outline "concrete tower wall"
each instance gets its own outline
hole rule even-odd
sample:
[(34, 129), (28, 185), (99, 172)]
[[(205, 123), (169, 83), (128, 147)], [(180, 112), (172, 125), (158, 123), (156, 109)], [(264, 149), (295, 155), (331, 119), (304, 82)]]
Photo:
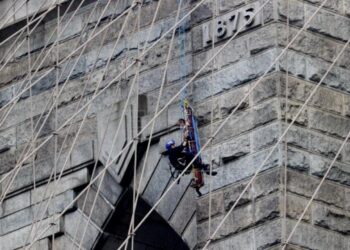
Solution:
[[(183, 24), (176, 35), (161, 103), (161, 108), (242, 25), (244, 29), (186, 90), (199, 121), (201, 143), (204, 144), (215, 130), (268, 68), (287, 43), (288, 30), (286, 16), (290, 21), (290, 40), (317, 9), (321, 1), (289, 0), (289, 14), (286, 0), (271, 0), (250, 24), (245, 22), (265, 1), (218, 0), (218, 15), (212, 25), (212, 16), (216, 1), (204, 2)], [(48, 210), (43, 217), (45, 226), (73, 200), (91, 179), (93, 163), (99, 161), (98, 172), (106, 165), (114, 134), (121, 119), (124, 123), (114, 148), (113, 156), (153, 117), (171, 38), (169, 34), (142, 60), (139, 79), (138, 97), (133, 93), (126, 115), (122, 116), (125, 101), (137, 70), (135, 66), (115, 82), (94, 101), (71, 154), (70, 149), (83, 117), (82, 113), (73, 120), (71, 128), (67, 125), (30, 158), (25, 161), (9, 190), (7, 190), (8, 179), (0, 184), (2, 193), (9, 191), (7, 199), (0, 206), (0, 245), (7, 249), (17, 249), (26, 242), (32, 220), (37, 210), (46, 189), (45, 183), (56, 164), (58, 174), (66, 161), (62, 182), (56, 187), (50, 184), (56, 194)], [(262, 171), (214, 238), (210, 249), (278, 249), (295, 223), (350, 129), (349, 92), (349, 48), (344, 53), (282, 142), (265, 164)], [(349, 2), (345, 0), (336, 0), (325, 5), (289, 49), (288, 54), (281, 58), (218, 134), (209, 148), (204, 150), (203, 157), (207, 162), (212, 158), (218, 165), (218, 176), (212, 179), (212, 233), (277, 141), (291, 120), (333, 61), (350, 35)], [(69, 23), (69, 14), (61, 23), (61, 30), (67, 24), (68, 29), (59, 37), (60, 44), (50, 52), (31, 81), (39, 80), (30, 91), (25, 92), (0, 129), (0, 173), (3, 178), (21, 158), (21, 153), (32, 135), (32, 122), (40, 121), (40, 114), (56, 89), (57, 75), (62, 74), (59, 84), (60, 89), (67, 78), (67, 83), (58, 101), (57, 111), (50, 115), (37, 140), (37, 146), (69, 119), (76, 109), (92, 98), (96, 85), (102, 77), (108, 58), (112, 55), (113, 60), (102, 82), (101, 89), (123, 70), (137, 55), (138, 43), (143, 46), (149, 33), (149, 45), (155, 42), (174, 24), (177, 6), (173, 0), (164, 0), (152, 31), (150, 26), (158, 1), (146, 1), (141, 10), (141, 30), (136, 32), (137, 7), (133, 11), (117, 48), (112, 50), (126, 16), (119, 18), (110, 28), (100, 54), (98, 52), (103, 35), (89, 43), (69, 78), (74, 61), (65, 62), (56, 68), (57, 51), (60, 59), (66, 58), (76, 45), (87, 40), (107, 1), (100, 1), (96, 11), (88, 21), (95, 2), (85, 5)], [(290, 242), (289, 249), (348, 249), (350, 224), (349, 209), (349, 149), (347, 145)], [(83, 233), (80, 229), (88, 223), (82, 247), (89, 249), (96, 245), (117, 206), (123, 190), (132, 186), (127, 170), (131, 165), (134, 147), (130, 147), (108, 170), (91, 221), (87, 220), (99, 183), (94, 184), (87, 198), (87, 206), (83, 209), (84, 195), (36, 243), (38, 249), (73, 249), (72, 239), (79, 241)], [(192, 189), (188, 187), (190, 176), (186, 176), (156, 210), (191, 249), (202, 246), (209, 237), (208, 226), (209, 178), (206, 178), (205, 195), (197, 199)], [(155, 126), (155, 138), (146, 167), (141, 196), (151, 207), (170, 184), (167, 160), (160, 156), (165, 141), (171, 137), (181, 141), (181, 134), (173, 127), (181, 114), (180, 97), (157, 119)], [(12, 39), (0, 47), (0, 55), (15, 54), (0, 72), (0, 105), (3, 106), (17, 94), (28, 70), (28, 46), (24, 34), (19, 42)], [(56, 8), (30, 36), (31, 63), (42, 60), (41, 51), (48, 52), (56, 37)], [(130, 6), (131, 0), (113, 1), (97, 31), (106, 26), (110, 17), (115, 18)], [(1, 34), (2, 40), (13, 33), (23, 16), (11, 20)], [(184, 1), (182, 16), (200, 1)], [(55, 165), (55, 138), (63, 154)], [(150, 128), (141, 135), (140, 143), (145, 142), (150, 132)], [(99, 155), (99, 146), (106, 130), (108, 135)], [(285, 163), (288, 167), (286, 183), (284, 183)], [(144, 159), (144, 154), (138, 168), (139, 177)], [(287, 205), (285, 210), (285, 187), (287, 187)], [(4, 0), (1, 6), (8, 6), (11, 1)], [(13, 44), (20, 49), (14, 51)]]

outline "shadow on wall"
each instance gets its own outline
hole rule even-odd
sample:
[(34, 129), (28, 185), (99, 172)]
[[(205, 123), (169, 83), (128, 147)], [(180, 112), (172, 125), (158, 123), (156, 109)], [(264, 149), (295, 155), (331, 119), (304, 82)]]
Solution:
[[(136, 233), (134, 249), (137, 250), (158, 250), (162, 249), (171, 250), (188, 250), (188, 247), (181, 238), (160, 215), (154, 212), (151, 215)], [(104, 230), (104, 235), (99, 240), (99, 241), (94, 249), (111, 250), (115, 250), (124, 240), (128, 234), (128, 229), (131, 217), (132, 207), (132, 190), (130, 189), (123, 197), (118, 204), (115, 211)], [(138, 204), (136, 215), (136, 225), (150, 209), (150, 206), (140, 197)], [(128, 249), (131, 249), (129, 241), (129, 245)]]

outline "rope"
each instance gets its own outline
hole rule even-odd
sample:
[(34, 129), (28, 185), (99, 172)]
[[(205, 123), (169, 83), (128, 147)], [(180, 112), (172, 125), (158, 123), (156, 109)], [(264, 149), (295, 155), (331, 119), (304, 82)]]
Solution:
[[(71, 16), (67, 23), (59, 34), (58, 34), (56, 39), (53, 44), (42, 59), (39, 65), (35, 71), (34, 71), (33, 75), (36, 75), (38, 73), (46, 59), (50, 54), (50, 52), (57, 46), (55, 45), (59, 43), (59, 38), (68, 27), (74, 17), (84, 2), (86, 0), (82, 0), (79, 5)], [(24, 85), (26, 80), (27, 80), (28, 75), (26, 76), (20, 84), (19, 90), (24, 89), (21, 93), (11, 100), (9, 103), (12, 103), (12, 100), (14, 100), (13, 103), (14, 106), (20, 99), (19, 99), (21, 95), (44, 77), (47, 75), (60, 65), (62, 62), (58, 64), (57, 64), (53, 67), (52, 67), (42, 76), (33, 83), (28, 85), (23, 89), (23, 86)], [(47, 42), (34, 63), (33, 67), (29, 70), (32, 71), (39, 60), (45, 51), (50, 42), (51, 39), (55, 33), (55, 32), (57, 28), (52, 31), (52, 32)], [(72, 1), (71, 1), (64, 14), (62, 17), (62, 21), (68, 12), (69, 12), (70, 8), (73, 4), (74, 0)], [(0, 128), (10, 113), (11, 109), (10, 109), (1, 121), (0, 124)], [(0, 71), (5, 67), (11, 58), (11, 56), (6, 62), (0, 69)], [(76, 47), (81, 41), (81, 40), (83, 32), (81, 32)], [(61, 75), (62, 77), (64, 71), (65, 71), (68, 64), (66, 64), (63, 71), (62, 71)], [(0, 109), (0, 113), (2, 111), (1, 110), (8, 106), (8, 103)], [(14, 52), (13, 54), (17, 53), (16, 52), (20, 47), (19, 45)], [(36, 26), (31, 30), (33, 31), (37, 26)], [(36, 23), (39, 24), (40, 22)]]
[[(294, 233), (295, 233), (296, 229), (305, 215), (306, 212), (312, 203), (321, 187), (323, 183), (327, 177), (339, 156), (347, 142), (350, 136), (350, 130), (342, 144), (333, 160), (329, 166), (321, 181), (317, 187), (314, 192), (302, 213), (297, 222), (294, 226), (285, 243), (282, 249), (283, 250), (285, 249), (287, 245)], [(316, 89), (321, 85), (323, 81), (329, 73), (330, 71), (341, 56), (350, 43), (350, 39), (349, 39), (337, 56), (325, 74), (319, 82), (313, 91), (313, 95), (316, 91), (315, 90)], [(310, 97), (306, 100), (308, 101), (311, 99), (312, 95), (310, 95)]]
[[(210, 146), (209, 157), (210, 161), (209, 178), (209, 194), (208, 223), (208, 237), (210, 237), (211, 231), (211, 226), (212, 220), (211, 216), (212, 210), (212, 182), (213, 160), (213, 145), (211, 142)], [(217, 18), (218, 14), (218, 0), (215, 0), (215, 4), (213, 6), (212, 28), (212, 51), (214, 51), (215, 47), (214, 32), (216, 29), (216, 25), (217, 27), (215, 20)], [(214, 93), (212, 85), (210, 85), (212, 95), (211, 97), (212, 101), (211, 105), (210, 124), (210, 136), (214, 135), (213, 134), (213, 130), (214, 110), (214, 104), (213, 93)], [(211, 75), (211, 80), (214, 85), (214, 73), (216, 69), (217, 65), (216, 64), (216, 59), (214, 59), (213, 62), (212, 70)]]
[[(259, 79), (248, 92), (245, 96), (233, 111), (228, 115), (224, 121), (215, 132), (213, 137), (209, 139), (188, 165), (183, 171), (180, 175), (180, 178), (184, 173), (190, 166), (198, 156), (201, 152), (212, 140), (223, 127), (241, 105), (244, 101), (261, 81), (265, 75), (269, 72), (272, 67), (279, 59), (296, 39), (300, 34), (307, 26), (318, 12), (324, 5), (328, 1), (325, 0), (317, 9), (305, 24), (303, 27), (296, 35), (281, 53), (276, 58), (273, 63), (263, 75)], [(151, 213), (159, 203), (164, 196), (168, 193), (170, 189), (174, 186), (175, 182), (169, 186), (169, 187), (146, 215), (139, 223), (135, 228), (134, 232), (142, 225), (145, 220)], [(228, 43), (232, 41), (233, 38), (231, 37), (224, 46), (217, 51), (213, 57), (209, 59), (203, 67), (206, 67), (211, 61), (214, 58), (226, 47)], [(259, 9), (254, 15), (252, 15), (250, 19), (254, 18), (256, 14), (260, 12), (263, 8), (269, 1), (266, 1)], [(250, 186), (251, 182), (249, 182), (243, 193), (245, 193), (248, 187)], [(236, 33), (233, 37), (235, 37), (241, 30), (243, 25)], [(207, 242), (206, 246), (211, 242), (212, 236)], [(201, 68), (194, 77), (195, 77), (201, 72)], [(257, 172), (251, 180), (254, 180), (258, 172)], [(217, 232), (218, 229), (214, 231), (214, 236)], [(232, 211), (235, 205), (229, 210)], [(227, 216), (223, 217), (226, 221)], [(265, 160), (261, 167), (263, 166), (266, 160)], [(271, 153), (267, 156), (270, 157)], [(243, 194), (238, 198), (240, 199)], [(221, 227), (222, 223), (218, 226)], [(122, 247), (125, 243), (120, 246)], [(235, 204), (238, 202), (236, 200)], [(259, 171), (262, 169), (258, 170)]]
[[(107, 37), (108, 32), (107, 31), (109, 30), (106, 30), (100, 43), (99, 50), (98, 54), (94, 63), (93, 70), (90, 71), (93, 72), (97, 65), (98, 59), (98, 55), (101, 53), (103, 45), (104, 44)], [(100, 159), (99, 158), (101, 153), (102, 146), (106, 136), (108, 129), (111, 116), (108, 116), (107, 125), (105, 131), (102, 138), (102, 142), (100, 144), (98, 153), (96, 159)], [(79, 227), (80, 226), (83, 215), (81, 215), (78, 222), (75, 232), (73, 237), (72, 244), (74, 244), (76, 239)], [(84, 211), (85, 209), (86, 204), (90, 188), (89, 188), (86, 195), (84, 199), (83, 205), (81, 210)], [(92, 175), (90, 176), (94, 176), (96, 172), (98, 161), (96, 160), (93, 168)], [(105, 12), (108, 8), (111, 1), (108, 1), (101, 15), (101, 17), (103, 16)], [(119, 33), (118, 38), (116, 42), (118, 45), (121, 34), (122, 33)], [(116, 97), (118, 94), (120, 89), (118, 85), (116, 92)], [(118, 5), (120, 2), (119, 0), (116, 5), (116, 7), (115, 11), (117, 11)], [(109, 21), (113, 20), (110, 16)], [(82, 239), (83, 238), (85, 234), (85, 230), (83, 235)], [(89, 76), (89, 80), (90, 82), (90, 78)], [(95, 29), (97, 26), (96, 24)]]
[[(350, 41), (350, 40), (349, 40), (338, 55), (337, 57), (331, 65), (323, 76), (322, 78), (313, 90), (308, 98), (303, 105), (299, 110), (291, 122), (281, 136), (266, 158), (264, 160), (254, 175), (248, 183), (236, 201), (229, 211), (225, 216), (222, 221), (217, 228), (211, 238), (212, 239), (215, 235), (220, 227), (222, 226), (223, 222), (227, 219), (228, 215), (232, 212), (234, 208), (238, 203), (248, 188), (253, 182), (257, 175), (261, 170), (266, 162), (272, 154), (282, 140), (296, 120), (299, 115), (303, 112), (306, 106), (309, 102), (330, 71), (332, 69), (336, 62), (344, 52)], [(207, 247), (211, 240), (207, 242), (207, 243), (203, 249)]]
[[(12, 172), (16, 171), (18, 172), (22, 163), (24, 162), (39, 149), (47, 143), (54, 135), (54, 133), (56, 133), (70, 123), (75, 117), (73, 115), (70, 119), (66, 120), (66, 122), (62, 125), (55, 132), (50, 135), (41, 143), (39, 147), (38, 147), (23, 159), (20, 163), (15, 166), (15, 168), (10, 171), (1, 179), (0, 183), (9, 176)], [(38, 133), (37, 134), (38, 136), (44, 125), (45, 123), (53, 109), (54, 105), (52, 105), (52, 106), (40, 128)], [(60, 91), (59, 96), (61, 95), (69, 79), (70, 78), (67, 78)], [(79, 59), (79, 57), (75, 64), (72, 68), (69, 74), (69, 76), (71, 75)], [(93, 97), (88, 104), (91, 104), (92, 102), (96, 97)], [(88, 105), (84, 105), (79, 111), (80, 112)], [(3, 192), (3, 196), (4, 198), (7, 192), (7, 190), (4, 194)], [(121, 18), (124, 15), (120, 15), (117, 19)], [(82, 50), (80, 55), (80, 57), (83, 52), (85, 50)], [(130, 7), (127, 11), (128, 11), (132, 10), (131, 9)], [(57, 97), (54, 103), (56, 102), (58, 97)], [(75, 112), (76, 115), (79, 113)], [(1, 203), (3, 201), (0, 201), (0, 205)], [(39, 124), (39, 123), (40, 122), (36, 123)], [(33, 139), (36, 140), (36, 139), (37, 138)]]
[[(142, 57), (147, 53), (153, 48), (173, 30), (179, 24), (187, 18), (192, 13), (197, 9), (207, 0), (202, 0), (194, 7), (184, 16), (176, 23), (169, 29), (156, 41), (147, 49), (145, 51), (141, 56)], [(85, 42), (78, 47), (77, 49), (70, 53), (67, 57), (63, 59), (60, 63), (66, 62), (66, 58), (70, 58), (77, 51), (93, 39), (99, 35), (106, 29), (113, 24), (116, 20), (114, 20), (108, 24), (101, 29)], [(20, 98), (20, 96), (28, 90), (28, 88), (24, 88), (17, 96), (13, 97), (11, 101), (10, 101), (1, 108), (0, 109), (0, 113), (11, 103), (15, 101), (16, 99)], [(111, 81), (108, 85), (114, 82), (115, 81), (128, 70), (135, 64), (135, 60), (133, 63), (129, 64), (129, 66), (116, 77)], [(52, 69), (51, 67), (51, 71), (49, 70), (33, 83), (33, 85), (40, 81), (42, 77), (44, 77), (53, 70)], [(121, 15), (120, 13), (121, 16), (126, 14), (129, 8), (128, 7)], [(102, 92), (107, 88), (105, 88), (100, 92)], [(132, 9), (135, 6), (131, 6)], [(0, 128), (1, 126), (1, 121), (0, 123)]]
[[(132, 197), (133, 202), (132, 207), (132, 211), (136, 211), (136, 198), (137, 196), (135, 187), (136, 189), (137, 158), (137, 149), (138, 141), (135, 140), (133, 147), (134, 156), (133, 173), (133, 179), (134, 185)], [(140, 17), (142, 5), (142, 2), (139, 6), (137, 17), (137, 22), (135, 26), (135, 34), (137, 28), (138, 36), (137, 57), (138, 59), (140, 55), (140, 40), (141, 42), (140, 33)], [(134, 246), (135, 234), (132, 234), (132, 230), (134, 229), (135, 223), (135, 218), (132, 216), (129, 229), (128, 234), (131, 234), (131, 250), (134, 250)], [(139, 76), (140, 64), (138, 64), (138, 68), (135, 74), (135, 78), (137, 73), (137, 75), (135, 99), (135, 107), (138, 108), (139, 83)], [(134, 112), (136, 113), (136, 119), (138, 122), (138, 112)], [(128, 248), (128, 241), (124, 249), (127, 250)], [(132, 130), (132, 137), (134, 137), (134, 134)], [(91, 213), (92, 215), (92, 210)]]
[[(151, 121), (149, 121), (146, 125), (138, 134), (138, 136), (142, 134), (148, 127), (153, 121), (155, 119), (160, 115), (160, 113), (164, 111), (173, 101), (181, 92), (186, 86), (183, 87), (183, 88), (178, 91), (178, 93), (173, 96), (161, 111), (158, 112)], [(216, 56), (227, 46), (223, 47), (202, 67), (199, 71), (186, 85), (189, 85), (200, 72), (211, 62), (212, 58), (216, 57)], [(111, 164), (107, 164), (104, 168), (95, 178), (93, 178), (88, 186), (92, 185), (102, 174), (105, 171), (109, 168)], [(125, 150), (125, 148), (129, 147), (131, 145), (130, 141), (126, 146), (113, 160), (113, 161), (117, 159)], [(87, 190), (87, 187), (82, 190), (82, 192), (76, 197), (75, 201), (76, 200)], [(262, 7), (257, 11), (258, 14), (267, 3), (266, 1)], [(60, 213), (57, 218), (61, 216), (65, 213), (66, 209)], [(170, 190), (173, 185), (171, 185), (166, 193), (164, 193), (162, 197)], [(168, 31), (161, 37), (164, 37), (170, 31)], [(148, 50), (152, 48), (155, 45), (153, 44)], [(48, 229), (47, 227), (46, 229), (41, 232), (43, 233)], [(183, 19), (188, 15), (191, 13), (191, 12), (186, 15), (186, 16), (181, 19)], [(195, 8), (196, 8), (200, 7), (197, 4)], [(252, 18), (251, 19), (255, 17), (255, 15), (254, 15), (250, 17)], [(136, 231), (139, 226), (135, 228), (135, 232)], [(226, 45), (231, 41), (232, 40), (229, 40)], [(127, 70), (130, 66), (130, 65), (125, 69)], [(242, 30), (238, 30), (238, 32), (236, 33), (238, 33)], [(159, 204), (158, 202), (155, 206)], [(152, 212), (155, 209), (153, 208)], [(178, 179), (181, 177), (180, 175)], [(149, 214), (145, 216), (149, 216)], [(121, 72), (124, 73), (125, 71)], [(193, 8), (192, 11), (194, 10)]]
[[(73, 149), (80, 132), (82, 127), (82, 125), (87, 117), (87, 115), (88, 111), (86, 111), (85, 115), (81, 124), (75, 137), (72, 145), (68, 154), (68, 156), (70, 155)], [(95, 69), (97, 65), (98, 57), (102, 49), (102, 46), (106, 36), (105, 37), (102, 41), (98, 54), (94, 64), (94, 69)], [(62, 175), (68, 160), (68, 157), (67, 157), (63, 167), (57, 180), (57, 182), (61, 179)], [(85, 92), (86, 85), (90, 80), (91, 75), (88, 80), (86, 82), (83, 92)], [(116, 42), (117, 45), (119, 41), (121, 36), (121, 33), (119, 33), (119, 36), (117, 41)], [(49, 202), (50, 201), (52, 197), (52, 193), (49, 198)], [(42, 220), (45, 213), (46, 212), (44, 212), (42, 217), (40, 221)], [(79, 102), (82, 100), (83, 94), (82, 95)], [(60, 154), (61, 156), (62, 150), (62, 146), (61, 149)], [(107, 4), (105, 9), (107, 9), (108, 5)], [(113, 50), (113, 52), (116, 46), (116, 44)], [(66, 136), (64, 141), (65, 141), (67, 137)], [(102, 18), (103, 14), (103, 12), (101, 16)], [(110, 58), (110, 60), (112, 56), (111, 54)], [(105, 66), (108, 67), (108, 64)], [(78, 103), (77, 108), (79, 105)], [(98, 88), (97, 86), (97, 88), (96, 91)], [(67, 134), (68, 135), (69, 131)], [(103, 80), (103, 77), (102, 78)], [(80, 222), (79, 223), (80, 225)]]
[[(287, 211), (287, 178), (288, 156), (288, 145), (287, 140), (285, 140), (284, 145), (285, 154), (284, 165), (284, 172), (282, 184), (284, 192), (283, 199), (283, 220), (282, 231), (282, 241), (285, 241), (286, 233)], [(288, 124), (288, 117), (287, 119), (288, 111), (288, 99), (289, 89), (288, 91), (289, 85), (289, 51), (286, 51), (286, 74), (285, 79), (286, 77), (285, 96), (285, 124)], [(287, 21), (286, 19), (287, 25), (287, 44), (289, 43), (290, 29), (290, 2), (291, 1), (287, 0)]]
[[(130, 64), (119, 74), (114, 78), (99, 92), (93, 97), (82, 107), (76, 112), (68, 119), (66, 121), (58, 130), (59, 131), (60, 130), (68, 124), (70, 123), (70, 121), (74, 119), (77, 114), (78, 114), (94, 101), (94, 100), (108, 88), (121, 76), (135, 64), (137, 60), (136, 60)], [(194, 8), (181, 18), (178, 22), (165, 32), (164, 33), (160, 38), (151, 45), (142, 53), (141, 57), (145, 55), (149, 51), (153, 48), (175, 28), (180, 23), (184, 20), (193, 12), (198, 8), (199, 8), (201, 4), (205, 2), (207, 0), (203, 0), (197, 4)], [(51, 135), (45, 140), (36, 148), (21, 161), (15, 166), (15, 168), (10, 171), (0, 180), (0, 184), (4, 179), (6, 179), (9, 174), (14, 171), (19, 167), (32, 155), (44, 145), (49, 140), (50, 140), (52, 135)], [(166, 105), (159, 113), (158, 111), (157, 118), (167, 107)], [(176, 96), (172, 97), (170, 101), (169, 100), (168, 105), (179, 95), (177, 94)], [(192, 82), (194, 78), (192, 78), (192, 81), (187, 84), (187, 85), (191, 83)], [(150, 123), (146, 124), (149, 126)], [(98, 33), (102, 31), (100, 29), (100, 31)], [(206, 67), (207, 65), (203, 66)], [(183, 90), (182, 88), (181, 91)]]
[[(77, 47), (67, 56), (61, 60), (57, 66), (58, 66), (64, 63), (68, 60), (77, 52), (81, 49), (84, 49), (90, 41), (97, 37), (114, 23), (119, 20), (122, 16), (126, 14), (128, 10), (133, 8), (135, 6), (132, 6), (128, 8), (115, 19), (100, 30), (96, 33), (89, 37), (89, 39)], [(20, 96), (26, 92), (30, 86), (25, 88), (22, 91), (14, 97), (7, 103), (2, 107), (0, 108), (0, 112), (9, 105), (14, 102), (19, 100)], [(44, 77), (48, 75), (56, 67), (50, 67), (42, 76), (32, 83), (32, 85), (34, 85), (38, 82)], [(35, 71), (35, 75), (37, 73), (42, 64), (46, 58), (45, 56), (38, 67), (39, 68)], [(48, 55), (52, 48), (52, 46), (48, 52), (47, 52), (46, 56)], [(0, 122), (0, 128), (3, 122), (3, 121)], [(102, 20), (100, 19), (97, 24)], [(66, 25), (65, 29), (68, 26)], [(25, 77), (24, 82), (26, 79)]]
[[(0, 47), (1, 46), (19, 33), (18, 37), (13, 41), (11, 41), (11, 45), (7, 52), (1, 60), (1, 64), (3, 62), (10, 52), (14, 53), (8, 58), (11, 59), (21, 46), (25, 40), (24, 38), (21, 43), (18, 45), (16, 49), (12, 49), (17, 43), (18, 40), (26, 30), (26, 29), (30, 28), (31, 24), (36, 22), (36, 23), (29, 33), (33, 32), (38, 26), (48, 13), (53, 9), (54, 9), (57, 4), (53, 2), (48, 10), (36, 18), (34, 18), (37, 14), (40, 9), (44, 6), (45, 2), (43, 2), (43, 3), (33, 15), (30, 21), (28, 20), (29, 16), (28, 14), (27, 19), (27, 24), (9, 37), (0, 43)], [(0, 72), (6, 66), (9, 60), (1, 67)], [(74, 0), (73, 0), (69, 6), (68, 5), (67, 11), (69, 10)]]
[(29, 3), (29, 0), (27, 1), (23, 1), (20, 6), (16, 9), (14, 7), (17, 0), (7, 9), (7, 11), (1, 16), (0, 20), (1, 19), (6, 16), (6, 15), (11, 8), (14, 8), (14, 11), (12, 15), (8, 16), (8, 17), (4, 22), (1, 26), (0, 24), (0, 30), (7, 24), (10, 19), (15, 17), (15, 15), (26, 3), (26, 6), (28, 1)]
[[(118, 126), (116, 132), (112, 141), (112, 146), (109, 153), (107, 160), (107, 165), (108, 163), (112, 163), (114, 162), (110, 162), (110, 158), (115, 146), (118, 134), (119, 134), (121, 127), (123, 123), (123, 119), (121, 118), (125, 117), (126, 112), (128, 107), (128, 104), (131, 98), (133, 89), (138, 77), (135, 75), (131, 85), (130, 88), (125, 105), (124, 106)], [(87, 228), (91, 220), (91, 218), (94, 208), (96, 204), (97, 200), (106, 172), (104, 172), (100, 180), (96, 194), (94, 198), (92, 206), (89, 213), (88, 219), (85, 225), (82, 237), (80, 241), (79, 245), (81, 248), (83, 240), (87, 231)], [(118, 39), (112, 51), (114, 51), (123, 33), (125, 28), (131, 12), (129, 12), (125, 19), (121, 29), (119, 35)], [(136, 0), (134, 0), (133, 3), (134, 5), (136, 2)], [(111, 61), (112, 55), (111, 56), (109, 62)], [(107, 130), (105, 130), (105, 133), (107, 133)], [(89, 194), (86, 194), (86, 198), (87, 196)], [(138, 69), (139, 71), (139, 67), (138, 65)], [(141, 62), (138, 63), (141, 64)], [(95, 89), (98, 90), (98, 88)], [(101, 80), (103, 79), (102, 77)], [(102, 148), (102, 143), (101, 146)]]
[(12, 4), (8, 7), (4, 13), (0, 16), (0, 20), (4, 19), (9, 12), (11, 8), (14, 8), (14, 6), (17, 2), (19, 0), (13, 0)]
[[(56, 179), (56, 172), (57, 172), (54, 168), (51, 172), (48, 182), (49, 183), (50, 183), (52, 176), (55, 175), (54, 179)], [(93, 10), (91, 11), (89, 16), (87, 20), (91, 20), (90, 19), (95, 10), (98, 3), (97, 1), (96, 3)], [(40, 208), (42, 204), (42, 203), (46, 196), (47, 190), (47, 188), (44, 193), (43, 197), (40, 203), (41, 203)], [(69, 135), (70, 128), (67, 132), (67, 134), (62, 144), (63, 145), (64, 145), (67, 138), (68, 133)], [(58, 158), (57, 156), (56, 159), (58, 159), (59, 159), (60, 155), (61, 155), (63, 146), (61, 148), (61, 150)], [(38, 216), (38, 214), (41, 209), (38, 209), (37, 212), (36, 219)], [(54, 133), (55, 138), (57, 137), (57, 133)], [(55, 161), (55, 165), (57, 165), (57, 160)], [(83, 30), (87, 27), (87, 23), (86, 25)], [(49, 199), (48, 201), (47, 206), (49, 205)], [(40, 120), (42, 118), (39, 118), (39, 122)], [(57, 54), (57, 58), (59, 58), (58, 56)], [(77, 60), (79, 60), (78, 58)], [(85, 87), (84, 88), (85, 90)], [(78, 105), (79, 107), (79, 104)]]
[[(131, 219), (132, 223), (135, 219), (135, 215), (138, 202), (141, 191), (141, 184), (144, 177), (144, 173), (145, 169), (148, 159), (149, 152), (153, 136), (155, 126), (155, 122), (156, 120), (155, 119), (152, 123), (149, 136), (146, 150), (140, 176), (139, 179), (139, 183), (137, 187), (136, 197), (135, 200), (135, 204), (133, 207), (132, 215)], [(155, 112), (156, 113), (157, 113), (160, 107), (161, 96), (162, 96), (167, 75), (168, 70), (169, 62), (171, 58), (171, 53), (173, 48), (176, 31), (174, 28), (171, 38), (167, 55), (166, 59), (165, 66), (163, 73), (160, 87), (156, 105)], [(175, 20), (175, 24), (178, 21), (180, 14), (183, 0), (179, 0), (179, 2), (176, 16)], [(157, 14), (160, 6), (160, 1), (157, 7), (156, 12)], [(130, 224), (129, 227), (129, 233), (133, 231), (130, 230), (133, 229)], [(155, 14), (153, 22), (157, 18)], [(136, 189), (136, 185), (135, 184), (134, 189)]]

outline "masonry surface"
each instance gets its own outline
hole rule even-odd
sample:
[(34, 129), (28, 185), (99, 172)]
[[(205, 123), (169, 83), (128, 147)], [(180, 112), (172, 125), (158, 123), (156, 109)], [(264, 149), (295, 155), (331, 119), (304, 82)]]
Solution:
[[(179, 0), (144, 0), (141, 8), (131, 8), (131, 0), (112, 1), (105, 11), (107, 0), (86, 1), (75, 14), (76, 4), (63, 15), (71, 2), (63, 0), (56, 6), (54, 1), (18, 1), (2, 0), (0, 4), (0, 14), (6, 22), (0, 31), (0, 197), (7, 196), (0, 204), (0, 249), (18, 249), (37, 239), (31, 249), (116, 249), (127, 236), (132, 212), (132, 193), (144, 170), (139, 190), (140, 200), (135, 219), (138, 223), (172, 183), (168, 160), (161, 154), (168, 139), (181, 140), (181, 133), (175, 122), (182, 114), (180, 105), (181, 95), (157, 118), (148, 155), (146, 151), (151, 126), (135, 137), (154, 117), (172, 35), (162, 36), (175, 22)], [(208, 0), (186, 18), (176, 31), (160, 105), (161, 109), (200, 70), (199, 74), (184, 92), (190, 100), (198, 119), (201, 144), (205, 143), (267, 70), (266, 75), (202, 153), (203, 160), (213, 161), (218, 175), (212, 178), (206, 177), (203, 197), (198, 197), (190, 186), (191, 176), (187, 175), (164, 197), (145, 224), (135, 236), (135, 249), (201, 249), (235, 202), (247, 183), (262, 163), (350, 37), (350, 0), (329, 0), (276, 64), (270, 65), (321, 4), (322, 0), (270, 0), (250, 24), (244, 22), (267, 0)], [(208, 249), (280, 249), (305, 207), (350, 130), (350, 47), (344, 52), (281, 142), (264, 164), (262, 170), (213, 239)], [(307, 211), (286, 249), (328, 249), (345, 250), (350, 249), (350, 145), (346, 144), (310, 207)], [(26, 25), (26, 16), (32, 16), (38, 9), (43, 14), (52, 5), (52, 9), (29, 36), (24, 31), (19, 37), (4, 40)], [(156, 43), (155, 47), (138, 62), (116, 80), (116, 76), (138, 57), (139, 50)], [(243, 25), (243, 29), (207, 67), (200, 69), (232, 36)], [(186, 15), (200, 0), (182, 1), (180, 17)], [(108, 165), (108, 170), (90, 188), (88, 194), (78, 195)], [(74, 113), (94, 98), (96, 85), (100, 95), (71, 120)], [(36, 83), (22, 93), (13, 106), (8, 103), (31, 83)], [(160, 9), (152, 30), (150, 26), (159, 1)], [(71, 56), (71, 51), (86, 43), (85, 47)], [(37, 146), (35, 154), (23, 158)], [(88, 42), (89, 38), (100, 31), (100, 35)], [(140, 28), (136, 23), (140, 9)], [(130, 8), (130, 17), (123, 14)], [(132, 174), (136, 163), (137, 173)], [(61, 34), (57, 35), (57, 24)], [(114, 159), (122, 149), (122, 154)]]

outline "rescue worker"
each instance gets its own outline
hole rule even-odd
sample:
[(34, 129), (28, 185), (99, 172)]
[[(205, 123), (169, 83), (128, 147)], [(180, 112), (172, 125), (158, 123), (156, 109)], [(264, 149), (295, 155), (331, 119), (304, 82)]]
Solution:
[[(187, 146), (189, 141), (185, 140), (184, 141), (181, 145), (177, 146), (174, 140), (169, 140), (165, 145), (169, 159), (170, 163), (172, 164), (174, 168), (178, 170), (182, 170), (186, 168), (188, 163), (192, 161), (195, 156), (191, 153), (186, 151)], [(195, 167), (199, 169), (204, 170), (206, 174), (210, 174), (210, 165), (208, 164), (203, 164), (197, 157), (194, 161), (193, 163)], [(215, 176), (217, 173), (216, 171), (212, 171), (210, 175)]]

